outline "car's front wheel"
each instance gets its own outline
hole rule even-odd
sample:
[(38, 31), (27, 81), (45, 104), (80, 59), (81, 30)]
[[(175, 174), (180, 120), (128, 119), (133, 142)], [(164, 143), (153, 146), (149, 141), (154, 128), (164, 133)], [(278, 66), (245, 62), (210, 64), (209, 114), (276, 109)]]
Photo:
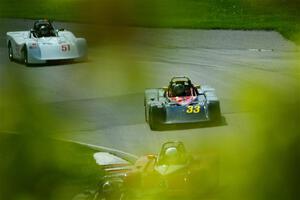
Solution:
[(28, 62), (28, 54), (26, 46), (24, 46), (22, 52), (23, 63), (26, 65), (30, 64)]
[(217, 102), (210, 103), (209, 106), (209, 112), (210, 120), (214, 122), (220, 122), (222, 118), (221, 116), (220, 105), (219, 101), (215, 101)]
[(10, 61), (13, 61), (14, 60), (13, 55), (13, 51), (11, 43), (9, 43), (8, 48), (8, 56)]
[(148, 122), (148, 118), (147, 113), (148, 113), (147, 108), (145, 105), (144, 110), (145, 118), (145, 122)]
[(154, 121), (156, 121), (155, 118), (156, 117), (153, 112), (151, 108), (149, 108), (148, 122), (151, 130), (158, 130), (159, 128), (158, 124)]
[(146, 101), (144, 99), (144, 110), (145, 118), (145, 122), (148, 122), (149, 120), (149, 105), (146, 105)]

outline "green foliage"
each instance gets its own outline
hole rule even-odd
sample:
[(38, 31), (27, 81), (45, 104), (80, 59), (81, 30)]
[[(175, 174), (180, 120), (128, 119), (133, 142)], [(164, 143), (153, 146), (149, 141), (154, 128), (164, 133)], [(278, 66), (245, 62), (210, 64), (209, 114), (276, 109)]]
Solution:
[(247, 95), (247, 100), (243, 106), (253, 108), (258, 111), (252, 117), (250, 123), (253, 128), (250, 136), (242, 136), (235, 138), (231, 138), (223, 142), (223, 152), (225, 156), (223, 157), (224, 161), (223, 165), (228, 166), (228, 168), (223, 169), (226, 177), (223, 181), (227, 183), (228, 187), (226, 191), (225, 199), (255, 199), (259, 200), (270, 199), (282, 200), (289, 199), (298, 199), (299, 195), (299, 174), (298, 170), (300, 166), (300, 136), (299, 131), (300, 127), (299, 120), (300, 107), (299, 104), (300, 100), (299, 89), (299, 85), (287, 84), (284, 90), (276, 88), (264, 87), (266, 86), (258, 84), (241, 95)]
[[(103, 174), (102, 170), (96, 163), (93, 157), (94, 150), (78, 145), (66, 142), (58, 141), (50, 138), (57, 128), (62, 125), (46, 106), (42, 106), (36, 98), (34, 93), (22, 83), (29, 81), (28, 77), (9, 70), (3, 70), (1, 76), (4, 85), (0, 89), (0, 116), (1, 120), (0, 129), (0, 199), (22, 200), (25, 199), (31, 200), (46, 199), (60, 200), (71, 199), (76, 194), (80, 193), (87, 187), (96, 185)], [(9, 130), (18, 134), (6, 134), (1, 132), (1, 130)]]
[(64, 0), (62, 1), (52, 0), (41, 3), (36, 0), (16, 1), (18, 0), (4, 1), (0, 2), (0, 17), (27, 18), (48, 18), (58, 20), (83, 22), (116, 25), (131, 25), (157, 27), (197, 28), (210, 29), (270, 29), (279, 31), (285, 36), (289, 38), (294, 38), (294, 33), (299, 31), (299, 23), (300, 19), (298, 10), (299, 6), (296, 0), (265, 0), (261, 1), (253, 0), (154, 0), (129, 0), (125, 1), (117, 0), (86, 0)]
[(96, 186), (103, 172), (96, 164), (93, 158), (94, 151), (78, 145), (65, 142), (57, 141), (44, 137), (38, 136), (39, 132), (34, 134), (4, 135), (0, 134), (0, 156), (1, 160), (0, 171), (0, 198), (3, 199), (53, 199), (57, 200), (62, 199), (71, 199), (77, 194), (84, 191), (87, 186)]

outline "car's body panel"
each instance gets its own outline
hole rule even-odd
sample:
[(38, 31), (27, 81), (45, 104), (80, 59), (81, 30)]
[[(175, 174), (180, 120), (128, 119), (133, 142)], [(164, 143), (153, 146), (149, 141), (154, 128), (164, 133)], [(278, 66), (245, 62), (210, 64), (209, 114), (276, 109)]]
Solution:
[[(184, 123), (194, 123), (198, 122), (207, 121), (209, 120), (207, 107), (204, 102), (195, 101), (191, 104), (182, 106), (169, 104), (165, 105), (166, 113), (166, 118), (164, 122), (161, 122), (167, 124), (172, 124), (177, 123), (175, 124)], [(196, 107), (198, 106), (199, 108), (199, 112), (195, 113), (187, 113), (191, 106), (192, 107)]]
[(63, 30), (64, 31), (60, 31), (56, 30), (56, 36), (48, 37), (35, 37), (33, 33), (29, 31), (7, 32), (7, 46), (11, 45), (13, 55), (13, 59), (20, 60), (24, 59), (24, 52), (26, 49), (27, 55), (27, 60), (28, 64), (38, 64), (47, 63), (48, 61), (65, 60), (84, 60), (87, 56), (87, 46), (85, 38), (76, 38), (71, 32)]

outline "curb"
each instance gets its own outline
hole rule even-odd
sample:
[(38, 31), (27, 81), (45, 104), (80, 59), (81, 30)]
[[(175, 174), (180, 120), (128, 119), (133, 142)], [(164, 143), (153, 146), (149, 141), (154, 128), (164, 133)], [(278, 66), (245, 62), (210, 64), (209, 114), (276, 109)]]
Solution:
[(99, 151), (107, 152), (112, 154), (123, 159), (124, 159), (129, 162), (133, 164), (134, 163), (135, 163), (138, 158), (138, 156), (122, 151), (115, 149), (101, 146), (95, 145), (90, 144), (77, 141), (73, 140), (66, 140), (62, 139), (63, 141), (70, 142), (84, 146), (85, 146), (92, 149)]

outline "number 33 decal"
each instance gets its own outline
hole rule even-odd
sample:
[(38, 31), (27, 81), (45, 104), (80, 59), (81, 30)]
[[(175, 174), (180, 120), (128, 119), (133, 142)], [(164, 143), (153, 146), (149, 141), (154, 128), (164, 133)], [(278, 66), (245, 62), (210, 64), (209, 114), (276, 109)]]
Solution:
[(61, 50), (64, 52), (70, 51), (70, 47), (71, 48), (69, 44), (65, 44), (61, 46)]
[(190, 113), (188, 114), (193, 113), (199, 113), (200, 111), (201, 110), (199, 105), (195, 106), (188, 106), (186, 112), (186, 113)]

